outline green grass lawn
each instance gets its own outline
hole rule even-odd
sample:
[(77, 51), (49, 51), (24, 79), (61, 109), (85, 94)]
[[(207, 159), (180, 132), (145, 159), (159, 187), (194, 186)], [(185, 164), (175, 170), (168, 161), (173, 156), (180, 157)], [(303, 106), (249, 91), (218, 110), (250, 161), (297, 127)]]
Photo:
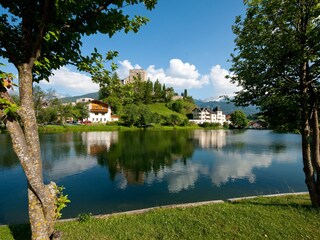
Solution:
[(160, 115), (164, 116), (168, 116), (172, 114), (180, 116), (182, 118), (186, 118), (186, 116), (184, 115), (171, 110), (170, 109), (166, 107), (165, 103), (156, 103), (152, 104), (148, 104), (147, 106), (151, 112), (160, 114)]
[[(130, 215), (122, 215), (114, 216), (102, 219), (96, 219), (92, 217), (84, 221), (59, 222), (56, 227), (59, 230), (63, 231), (63, 239), (73, 239), (77, 240), (82, 239), (88, 240), (111, 239), (189, 239), (276, 239), (320, 239), (320, 211), (310, 207), (310, 201), (307, 195), (292, 196), (265, 198), (258, 198), (231, 203), (227, 203), (211, 204), (202, 206), (182, 208), (163, 208), (150, 211), (142, 214)], [(0, 227), (0, 239), (10, 240), (11, 239), (30, 239), (28, 225), (17, 225), (13, 226)]]
[(44, 133), (63, 132), (78, 132), (97, 131), (112, 131), (123, 130), (128, 129), (128, 127), (120, 126), (116, 124), (102, 124), (74, 125), (69, 125), (65, 124), (67, 125), (50, 125), (40, 126), (39, 128), (39, 132)]

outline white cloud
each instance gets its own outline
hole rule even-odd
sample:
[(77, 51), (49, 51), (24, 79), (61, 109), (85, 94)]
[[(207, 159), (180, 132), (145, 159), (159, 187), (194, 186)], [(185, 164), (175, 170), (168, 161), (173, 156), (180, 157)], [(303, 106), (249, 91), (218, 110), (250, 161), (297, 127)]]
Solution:
[(233, 96), (235, 92), (240, 90), (240, 87), (236, 86), (236, 85), (231, 83), (229, 79), (226, 78), (227, 74), (228, 75), (232, 76), (232, 73), (228, 72), (225, 68), (224, 70), (220, 65), (216, 65), (211, 68), (211, 69), (209, 74), (204, 76), (204, 78), (206, 78), (211, 82), (211, 86), (213, 87), (214, 96), (219, 96), (226, 95)]
[(45, 81), (41, 81), (39, 86), (46, 89), (51, 88), (55, 89), (59, 93), (66, 95), (80, 95), (98, 91), (99, 90), (99, 86), (91, 81), (90, 77), (84, 74), (70, 70), (68, 67), (62, 67), (58, 70), (53, 71), (54, 75), (49, 78), (49, 82)]
[[(199, 89), (196, 91), (201, 91), (203, 90), (210, 95), (205, 97), (213, 96), (217, 96), (226, 95), (233, 96), (235, 92), (239, 90), (240, 88), (233, 84), (227, 79), (226, 80), (226, 75), (233, 75), (225, 69), (223, 69), (220, 65), (216, 65), (211, 68), (209, 73), (205, 74), (200, 74), (195, 65), (190, 63), (184, 62), (179, 59), (171, 59), (169, 62), (169, 67), (166, 69), (162, 68), (158, 68), (154, 65), (149, 65), (146, 69), (148, 76), (153, 82), (158, 79), (162, 84), (166, 84), (167, 87), (171, 87), (179, 89)], [(128, 59), (123, 61), (119, 61), (119, 67), (117, 71), (118, 75), (122, 79), (127, 77), (130, 69), (141, 69), (141, 66), (137, 65), (133, 65)]]
[(119, 61), (118, 68), (116, 71), (120, 79), (125, 79), (129, 74), (129, 70), (132, 69), (142, 69), (140, 68), (142, 67), (137, 64), (133, 66), (129, 60), (125, 60), (123, 61)]
[(156, 69), (154, 65), (149, 66), (146, 70), (148, 72), (148, 76), (152, 81), (156, 81), (158, 79), (161, 83), (171, 87), (178, 88), (192, 89), (193, 88), (200, 88), (208, 83), (207, 79), (201, 78), (199, 73), (194, 64), (186, 63), (182, 62), (182, 60), (178, 59), (171, 59), (169, 63), (169, 67), (166, 71), (162, 68)]
[(198, 71), (194, 65), (188, 63), (184, 63), (179, 59), (171, 59), (170, 62), (170, 66), (168, 70), (167, 69), (167, 74), (173, 78), (190, 79), (198, 79), (199, 75)]
[[(158, 79), (162, 85), (163, 83), (168, 87), (173, 87), (178, 92), (187, 88), (193, 97), (192, 91), (197, 92), (199, 96), (193, 96), (196, 98), (200, 96), (203, 98), (220, 96), (225, 95), (233, 96), (236, 91), (240, 90), (240, 88), (230, 82), (225, 76), (233, 74), (224, 69), (220, 65), (216, 65), (211, 68), (209, 73), (200, 74), (196, 66), (193, 64), (185, 62), (179, 59), (170, 59), (168, 68), (158, 68), (154, 65), (149, 65), (146, 69), (148, 76), (153, 82)], [(91, 81), (90, 77), (84, 74), (73, 71), (67, 67), (63, 67), (58, 70), (54, 71), (54, 75), (51, 77), (49, 82), (43, 81), (39, 85), (45, 89), (52, 88), (62, 95), (80, 95), (98, 91), (99, 90), (99, 86)], [(128, 60), (118, 61), (118, 68), (116, 71), (120, 79), (125, 79), (129, 74), (129, 69), (141, 69), (142, 67), (137, 64), (133, 64)]]

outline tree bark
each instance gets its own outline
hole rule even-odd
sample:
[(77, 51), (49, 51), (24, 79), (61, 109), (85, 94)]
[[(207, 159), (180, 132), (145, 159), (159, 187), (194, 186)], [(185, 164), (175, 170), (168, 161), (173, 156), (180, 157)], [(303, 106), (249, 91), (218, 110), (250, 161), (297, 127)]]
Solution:
[(35, 114), (32, 93), (32, 68), (27, 64), (22, 64), (18, 66), (19, 80), (19, 89), (21, 106), (18, 113), (21, 119), (22, 127), (16, 119), (12, 118), (8, 118), (6, 124), (7, 128), (12, 140), (13, 148), (16, 153), (27, 178), (28, 186), (29, 216), (32, 234), (32, 239), (50, 239), (50, 237), (54, 231), (54, 226), (56, 219), (56, 196), (55, 183), (52, 182), (46, 186), (43, 181), (41, 156), (40, 149), (40, 144), (37, 124)]
[(318, 206), (320, 206), (320, 154), (319, 156), (320, 150), (320, 139), (319, 126), (318, 109), (318, 105), (316, 97), (312, 97), (313, 100), (314, 98), (314, 103), (312, 111), (312, 149), (311, 147), (312, 153), (312, 163), (314, 168), (315, 174), (315, 179), (314, 179), (316, 186), (317, 194)]
[[(314, 135), (311, 135), (310, 123), (310, 119), (313, 120), (317, 119), (317, 110), (315, 113), (312, 108), (312, 114), (316, 114), (311, 117), (309, 109), (310, 103), (308, 95), (307, 74), (307, 70), (308, 66), (306, 62), (301, 65), (300, 87), (301, 101), (301, 125), (302, 149), (303, 164), (304, 166), (303, 170), (305, 174), (305, 182), (307, 186), (309, 193), (311, 201), (313, 207), (318, 208), (320, 207), (319, 200), (319, 196), (317, 184), (316, 179), (316, 174), (313, 163), (313, 160), (319, 156), (315, 156), (319, 148), (318, 147), (314, 148), (311, 147), (312, 138), (316, 137), (318, 138), (320, 137), (316, 135), (319, 130), (316, 130), (311, 133)], [(314, 129), (314, 120), (312, 126)], [(319, 139), (315, 142), (318, 143)], [(313, 104), (310, 105), (313, 106)]]

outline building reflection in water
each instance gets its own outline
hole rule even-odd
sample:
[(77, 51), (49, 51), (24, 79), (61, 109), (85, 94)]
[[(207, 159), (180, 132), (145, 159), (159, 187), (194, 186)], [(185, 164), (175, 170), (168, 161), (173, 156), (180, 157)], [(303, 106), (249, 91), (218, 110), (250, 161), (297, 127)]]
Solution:
[(81, 137), (83, 142), (87, 147), (87, 153), (92, 156), (94, 156), (98, 154), (99, 153), (104, 152), (109, 150), (112, 143), (117, 143), (118, 141), (118, 132), (114, 131), (112, 132), (85, 132), (81, 133)]
[(250, 138), (250, 134), (219, 130), (198, 130), (196, 131), (158, 131), (116, 132), (85, 132), (78, 135), (78, 140), (73, 139), (74, 147), (78, 147), (82, 154), (67, 157), (64, 161), (54, 161), (51, 171), (54, 175), (65, 176), (81, 172), (91, 168), (98, 164), (106, 167), (111, 181), (114, 181), (118, 189), (125, 189), (130, 185), (150, 185), (162, 182), (166, 184), (169, 192), (175, 193), (195, 187), (200, 178), (210, 179), (212, 184), (217, 187), (242, 179), (250, 183), (255, 183), (257, 178), (254, 169), (268, 168), (273, 162), (295, 162), (297, 158), (295, 148), (288, 145), (275, 145), (274, 141), (266, 135), (263, 142)]
[(45, 159), (44, 164), (44, 173), (47, 178), (53, 180), (59, 179), (86, 171), (96, 166), (97, 162), (96, 157), (97, 154), (108, 151), (112, 143), (118, 141), (118, 132), (83, 132), (79, 134), (74, 133), (70, 133), (54, 135), (47, 135), (49, 139), (42, 144), (42, 151), (45, 155), (43, 158)]
[(223, 147), (226, 145), (226, 141), (227, 131), (223, 130), (210, 130), (208, 131), (204, 130), (194, 131), (194, 138), (199, 141), (198, 142), (200, 148), (208, 148), (206, 149), (213, 148), (218, 149)]

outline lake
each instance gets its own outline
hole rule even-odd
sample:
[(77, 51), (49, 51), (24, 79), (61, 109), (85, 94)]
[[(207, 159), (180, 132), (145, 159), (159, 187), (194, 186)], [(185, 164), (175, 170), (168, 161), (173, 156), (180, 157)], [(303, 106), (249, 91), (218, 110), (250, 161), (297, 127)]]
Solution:
[[(301, 151), (301, 140), (299, 135), (289, 134), (276, 134), (266, 130), (248, 130), (244, 131), (228, 130), (198, 130), (188, 131), (179, 130), (175, 131), (92, 132), (45, 134), (40, 134), (44, 177), (46, 182), (53, 181), (65, 187), (64, 193), (68, 195), (71, 202), (62, 212), (64, 218), (76, 217), (81, 213), (99, 214), (117, 212), (171, 204), (223, 199), (254, 195), (307, 191), (304, 180)], [(10, 139), (7, 134), (0, 134), (0, 224), (27, 222), (28, 218), (27, 213), (27, 199), (26, 180), (18, 161), (12, 150)]]

